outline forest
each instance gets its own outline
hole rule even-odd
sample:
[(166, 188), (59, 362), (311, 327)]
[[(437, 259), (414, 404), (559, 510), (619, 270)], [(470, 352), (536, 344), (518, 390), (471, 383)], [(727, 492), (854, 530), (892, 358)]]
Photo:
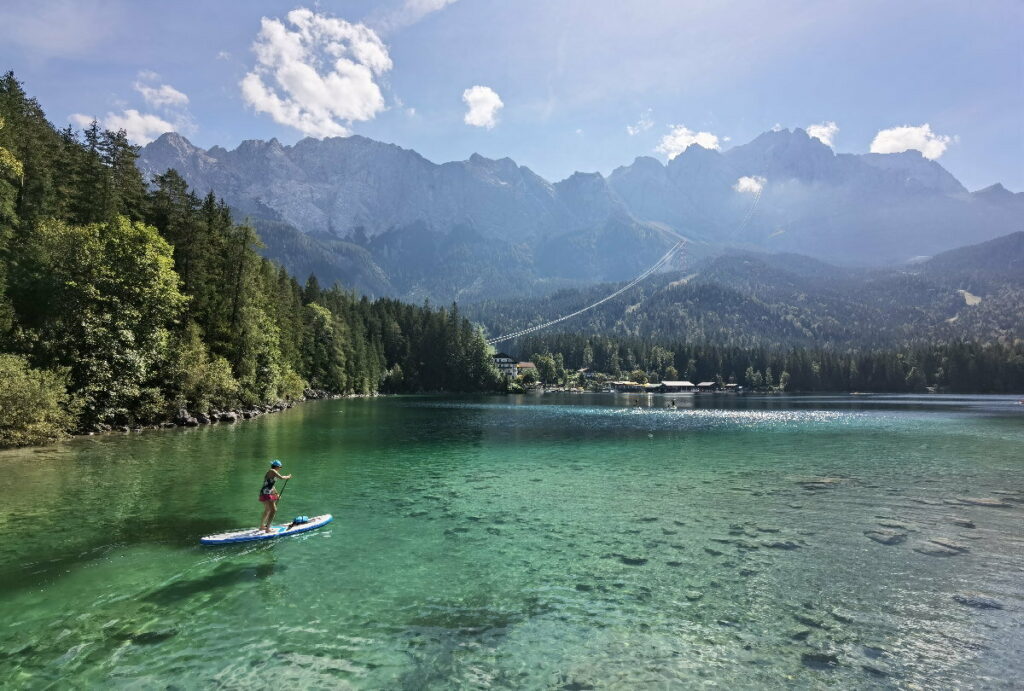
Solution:
[(0, 447), (41, 443), (75, 433), (170, 420), (182, 409), (194, 412), (264, 404), (318, 394), (494, 390), (501, 384), (480, 331), (453, 307), (414, 306), (389, 299), (370, 300), (336, 286), (322, 287), (313, 275), (302, 283), (259, 253), (261, 241), (251, 225), (234, 219), (228, 207), (212, 195), (198, 196), (173, 169), (146, 181), (135, 166), (138, 150), (121, 131), (56, 129), (10, 71), (0, 79)]
[(576, 372), (583, 368), (617, 378), (639, 381), (681, 380), (739, 384), (752, 391), (827, 392), (878, 392), (1019, 393), (1024, 391), (1024, 343), (983, 343), (963, 341), (873, 349), (844, 349), (821, 347), (747, 347), (660, 340), (643, 337), (616, 337), (568, 333), (525, 336), (508, 351), (531, 355), (545, 383), (571, 382)]

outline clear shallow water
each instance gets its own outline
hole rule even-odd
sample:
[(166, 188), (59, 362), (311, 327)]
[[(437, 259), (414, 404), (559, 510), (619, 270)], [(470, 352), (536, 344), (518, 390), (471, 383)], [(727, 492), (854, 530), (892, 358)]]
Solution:
[[(666, 410), (661, 396), (549, 395), (461, 399), (420, 397), (318, 402), (244, 424), (79, 440), (53, 448), (1, 453), (7, 488), (0, 516), (0, 684), (21, 686), (421, 688), (650, 688), (714, 683), (724, 687), (1014, 687), (1024, 674), (1024, 406), (1000, 397), (678, 397), (679, 410)], [(266, 462), (278, 456), (295, 475), (281, 503), (282, 515), (334, 513), (335, 524), (309, 535), (250, 546), (199, 548), (199, 535), (258, 523), (257, 491)], [(993, 599), (1002, 609), (968, 607), (954, 596)], [(866, 530), (906, 536), (891, 546), (868, 538)]]

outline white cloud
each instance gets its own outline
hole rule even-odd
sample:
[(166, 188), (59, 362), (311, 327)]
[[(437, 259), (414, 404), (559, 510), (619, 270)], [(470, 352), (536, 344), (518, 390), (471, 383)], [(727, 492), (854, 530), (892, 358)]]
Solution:
[(264, 17), (261, 21), (261, 30), (252, 47), (258, 59), (255, 67), (240, 83), (243, 99), (257, 111), (269, 114), (276, 122), (293, 127), (311, 137), (349, 136), (351, 122), (369, 120), (385, 108), (384, 99), (376, 79), (391, 69), (393, 65), (385, 45), (374, 31), (362, 24), (355, 24), (300, 8), (287, 13), (287, 21), (291, 27), (279, 20)]
[(829, 121), (821, 123), (815, 124), (807, 126), (806, 131), (809, 136), (818, 139), (831, 148), (834, 143), (834, 136), (838, 133), (839, 129), (838, 125), (833, 121)]
[(498, 94), (489, 87), (477, 85), (463, 91), (462, 99), (468, 108), (467, 112), (464, 117), (464, 122), (469, 125), (491, 129), (497, 124), (497, 113), (504, 105)]
[(458, 0), (406, 0), (398, 9), (383, 16), (379, 22), (375, 22), (374, 26), (378, 26), (384, 31), (390, 31), (406, 27), (416, 23), (428, 15), (443, 9)]
[(129, 140), (138, 145), (145, 145), (164, 133), (174, 131), (179, 128), (156, 115), (141, 113), (135, 109), (127, 109), (120, 113), (108, 112), (106, 116), (101, 118), (79, 113), (72, 114), (69, 119), (72, 123), (81, 128), (88, 127), (95, 119), (102, 128), (115, 131), (124, 129)]
[(221, 60), (230, 60), (232, 56), (230, 52), (225, 50), (221, 50), (216, 54), (216, 59)]
[(626, 125), (626, 131), (631, 137), (642, 132), (650, 129), (654, 124), (651, 118), (652, 109), (648, 109), (641, 114), (639, 119), (635, 125)]
[(682, 125), (671, 125), (669, 134), (663, 136), (655, 151), (666, 154), (667, 158), (671, 160), (683, 152), (691, 145), (696, 144), (708, 149), (720, 149), (718, 136), (708, 132), (694, 132)]
[(171, 86), (167, 84), (163, 84), (158, 87), (149, 86), (138, 80), (133, 87), (142, 95), (147, 104), (154, 107), (160, 108), (185, 106), (189, 103), (189, 99), (187, 95)]
[(766, 178), (759, 176), (743, 176), (738, 179), (732, 189), (738, 192), (743, 193), (757, 194), (762, 191), (767, 181)]
[(918, 126), (906, 126), (896, 127), (879, 131), (870, 145), (870, 152), (875, 153), (898, 153), (912, 149), (920, 151), (925, 158), (932, 160), (939, 158), (951, 142), (955, 141), (954, 137), (932, 133), (929, 123)]

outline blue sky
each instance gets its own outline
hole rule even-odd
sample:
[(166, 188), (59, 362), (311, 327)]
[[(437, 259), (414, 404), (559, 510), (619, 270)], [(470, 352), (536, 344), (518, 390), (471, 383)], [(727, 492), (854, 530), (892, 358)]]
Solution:
[(1014, 191), (1024, 190), (1024, 4), (1018, 0), (963, 2), (872, 1), (680, 2), (577, 0), (345, 0), (296, 3), (241, 1), (150, 3), (119, 0), (5, 1), (0, 8), (0, 69), (13, 69), (58, 126), (94, 116), (143, 140), (172, 125), (200, 146), (235, 146), (244, 139), (273, 137), (290, 144), (307, 135), (354, 133), (412, 148), (434, 161), (466, 159), (474, 151), (493, 158), (508, 156), (553, 181), (579, 170), (606, 173), (642, 154), (667, 159), (692, 142), (727, 149), (775, 126), (810, 127), (840, 152), (894, 151), (911, 146), (927, 152), (973, 190), (1000, 181)]

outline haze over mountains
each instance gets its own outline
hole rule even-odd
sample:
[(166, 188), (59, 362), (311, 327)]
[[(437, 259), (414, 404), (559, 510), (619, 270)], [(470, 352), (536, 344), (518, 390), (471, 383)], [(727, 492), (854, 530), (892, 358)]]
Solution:
[(199, 194), (211, 190), (256, 223), (271, 255), (300, 276), (313, 272), (329, 284), (335, 280), (365, 292), (415, 299), (459, 300), (546, 293), (558, 287), (628, 279), (652, 263), (683, 235), (691, 241), (678, 260), (677, 267), (731, 249), (799, 253), (841, 265), (886, 266), (1005, 235), (1024, 228), (1024, 196), (996, 185), (972, 194), (939, 164), (914, 151), (895, 154), (839, 154), (801, 129), (771, 131), (724, 152), (692, 146), (666, 164), (644, 156), (608, 175), (578, 173), (553, 184), (507, 158), (494, 161), (475, 154), (465, 161), (434, 164), (413, 151), (361, 137), (304, 139), (293, 146), (250, 139), (231, 151), (216, 147), (203, 151), (178, 134), (168, 133), (143, 148), (138, 165), (147, 176), (175, 167)]

